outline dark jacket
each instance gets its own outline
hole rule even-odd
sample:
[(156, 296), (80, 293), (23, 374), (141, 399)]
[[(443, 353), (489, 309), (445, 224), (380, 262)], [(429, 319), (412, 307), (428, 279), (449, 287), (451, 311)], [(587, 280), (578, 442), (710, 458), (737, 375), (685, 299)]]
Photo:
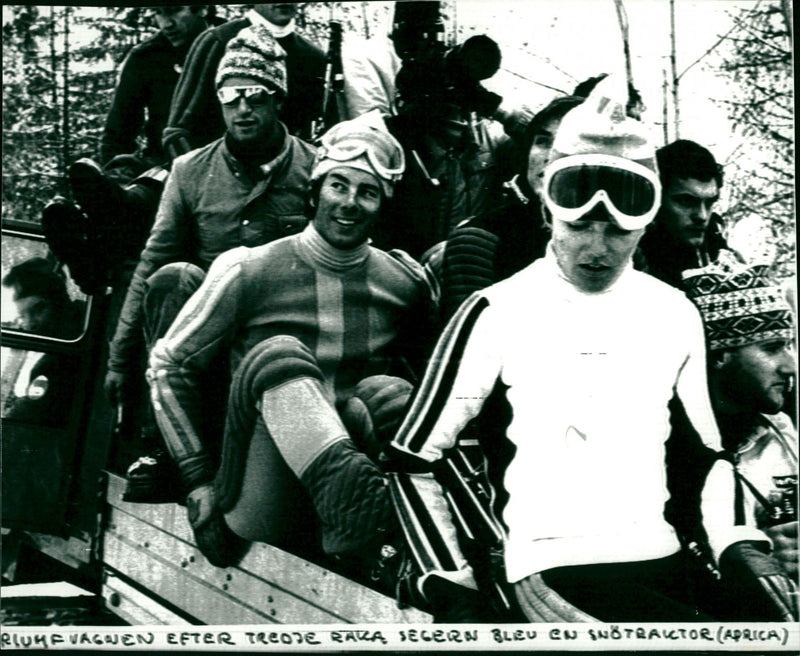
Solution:
[[(406, 171), (395, 189), (393, 200), (375, 228), (373, 239), (376, 246), (385, 250), (396, 248), (407, 251), (412, 257), (419, 258), (430, 248), (448, 238), (452, 229), (468, 217), (480, 214), (497, 205), (502, 196), (502, 183), (513, 176), (514, 155), (515, 144), (504, 131), (500, 123), (485, 119), (475, 122), (474, 141), (457, 148), (448, 148), (438, 139), (428, 134), (421, 134), (413, 116), (399, 116), (387, 120), (387, 127), (404, 147), (406, 162)], [(437, 180), (438, 184), (433, 184), (427, 175)], [(425, 171), (419, 166), (419, 160), (424, 164)]]
[[(166, 127), (163, 133), (163, 146), (169, 152), (174, 146), (178, 155), (205, 145), (224, 134), (225, 128), (215, 88), (215, 78), (219, 62), (224, 54), (227, 43), (243, 29), (252, 24), (247, 17), (230, 21), (218, 27), (207, 30), (196, 39), (188, 55), (174, 94)], [(321, 110), (326, 60), (323, 52), (301, 36), (292, 33), (276, 40), (287, 53), (287, 84), (289, 92), (281, 111), (281, 118), (291, 134), (306, 138), (310, 136), (311, 121), (318, 116)]]
[(442, 321), (447, 321), (464, 300), (474, 292), (509, 277), (543, 255), (550, 236), (549, 230), (545, 227), (540, 201), (531, 191), (530, 198), (516, 185), (516, 180), (505, 184), (502, 201), (479, 216), (472, 217), (455, 228), (447, 241), (444, 253), (441, 286), (441, 303)]
[(100, 162), (105, 165), (116, 155), (133, 153), (137, 150), (136, 138), (144, 126), (145, 147), (143, 155), (156, 161), (166, 160), (161, 144), (161, 134), (167, 122), (172, 94), (179, 77), (179, 69), (187, 50), (176, 50), (160, 32), (131, 49), (124, 61), (106, 122), (100, 149)]
[(147, 278), (163, 265), (174, 262), (191, 262), (206, 270), (218, 255), (237, 246), (257, 246), (302, 230), (308, 222), (304, 212), (308, 181), (315, 154), (314, 147), (287, 134), (281, 153), (264, 168), (264, 176), (253, 184), (245, 173), (241, 163), (231, 155), (222, 139), (176, 159), (164, 189), (154, 225), (133, 276), (110, 350), (109, 370), (124, 372), (134, 363), (133, 358), (142, 341), (142, 303)]
[(683, 289), (682, 274), (686, 270), (704, 266), (717, 260), (721, 250), (729, 250), (739, 257), (727, 244), (722, 232), (723, 220), (718, 214), (713, 214), (710, 220), (705, 239), (701, 248), (697, 250), (678, 240), (665, 229), (658, 216), (647, 229), (640, 242), (638, 252), (642, 258), (633, 260), (637, 269), (642, 270), (676, 288)]

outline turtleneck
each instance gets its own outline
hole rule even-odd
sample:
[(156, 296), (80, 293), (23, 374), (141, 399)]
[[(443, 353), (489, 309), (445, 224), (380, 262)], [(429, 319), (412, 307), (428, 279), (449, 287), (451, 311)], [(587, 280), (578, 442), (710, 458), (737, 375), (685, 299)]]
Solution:
[(632, 261), (629, 261), (617, 279), (605, 289), (595, 292), (587, 292), (580, 289), (576, 286), (566, 277), (559, 264), (551, 241), (548, 245), (543, 259), (543, 265), (549, 268), (563, 285), (563, 291), (565, 298), (575, 297), (588, 298), (599, 298), (614, 291), (624, 284), (633, 268)]
[(340, 249), (328, 243), (317, 230), (312, 221), (300, 235), (299, 240), (301, 253), (311, 264), (315, 264), (334, 272), (341, 272), (356, 268), (366, 261), (369, 255), (370, 247), (366, 242), (352, 249)]

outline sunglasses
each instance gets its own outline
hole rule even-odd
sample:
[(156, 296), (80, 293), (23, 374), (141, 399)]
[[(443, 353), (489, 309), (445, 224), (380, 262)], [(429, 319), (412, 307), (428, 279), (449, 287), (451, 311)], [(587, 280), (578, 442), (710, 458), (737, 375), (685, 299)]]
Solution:
[(242, 97), (245, 102), (252, 107), (265, 105), (269, 97), (275, 95), (275, 90), (266, 87), (262, 85), (251, 85), (247, 86), (222, 87), (217, 90), (217, 95), (219, 100), (222, 105), (237, 105)]
[(385, 162), (381, 161), (389, 159), (386, 153), (382, 153), (372, 146), (359, 139), (345, 140), (340, 141), (333, 145), (323, 137), (318, 152), (318, 158), (325, 158), (344, 163), (351, 161), (361, 156), (365, 155), (374, 169), (382, 179), (394, 182), (398, 181), (405, 169), (405, 160), (403, 150), (398, 147), (399, 160), (394, 167), (390, 161)]
[(661, 188), (657, 173), (633, 161), (613, 156), (597, 154), (566, 156), (548, 165), (544, 177), (544, 200), (547, 207), (556, 218), (570, 223), (575, 221), (586, 214), (599, 203), (603, 203), (618, 226), (625, 230), (635, 230), (645, 227), (656, 215), (661, 199)]

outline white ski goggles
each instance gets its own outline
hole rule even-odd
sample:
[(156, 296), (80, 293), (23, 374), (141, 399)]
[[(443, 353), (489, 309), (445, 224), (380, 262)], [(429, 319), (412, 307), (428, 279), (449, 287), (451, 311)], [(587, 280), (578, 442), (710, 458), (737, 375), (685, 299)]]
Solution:
[[(381, 139), (386, 140), (379, 148), (371, 143), (367, 143), (356, 134), (331, 143), (332, 139), (326, 140), (324, 135), (318, 150), (318, 159), (329, 159), (344, 164), (360, 157), (365, 156), (379, 177), (390, 182), (397, 183), (405, 170), (405, 158), (402, 148), (391, 135), (381, 135)], [(375, 133), (369, 135), (370, 141), (376, 141)]]
[(268, 98), (276, 93), (275, 89), (270, 89), (263, 85), (250, 85), (246, 86), (238, 86), (220, 87), (217, 91), (217, 95), (219, 100), (222, 105), (231, 105), (238, 104), (241, 98), (244, 98), (246, 103), (251, 106), (260, 106), (266, 104)]
[(644, 227), (653, 220), (659, 208), (661, 199), (661, 188), (659, 178), (655, 172), (642, 165), (628, 159), (602, 154), (580, 154), (558, 159), (547, 166), (544, 176), (544, 202), (552, 214), (560, 220), (571, 223), (585, 215), (599, 203), (603, 203), (617, 225), (625, 230), (636, 230)]

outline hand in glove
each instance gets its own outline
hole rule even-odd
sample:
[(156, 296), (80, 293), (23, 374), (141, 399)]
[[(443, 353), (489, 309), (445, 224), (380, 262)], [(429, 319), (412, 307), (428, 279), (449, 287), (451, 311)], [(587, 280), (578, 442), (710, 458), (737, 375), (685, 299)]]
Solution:
[(786, 572), (793, 580), (797, 581), (798, 577), (798, 521), (791, 521), (765, 529), (765, 532), (773, 542), (773, 546), (772, 555), (780, 564)]
[(483, 623), (490, 620), (486, 616), (486, 602), (482, 600), (478, 591), (458, 585), (448, 580), (432, 575), (426, 579), (423, 585), (423, 593), (432, 606), (435, 623)]
[(729, 546), (720, 556), (720, 570), (723, 581), (732, 586), (741, 599), (737, 599), (746, 609), (748, 621), (794, 621), (798, 619), (797, 596), (797, 587), (774, 558), (765, 553), (766, 543), (743, 541)]

